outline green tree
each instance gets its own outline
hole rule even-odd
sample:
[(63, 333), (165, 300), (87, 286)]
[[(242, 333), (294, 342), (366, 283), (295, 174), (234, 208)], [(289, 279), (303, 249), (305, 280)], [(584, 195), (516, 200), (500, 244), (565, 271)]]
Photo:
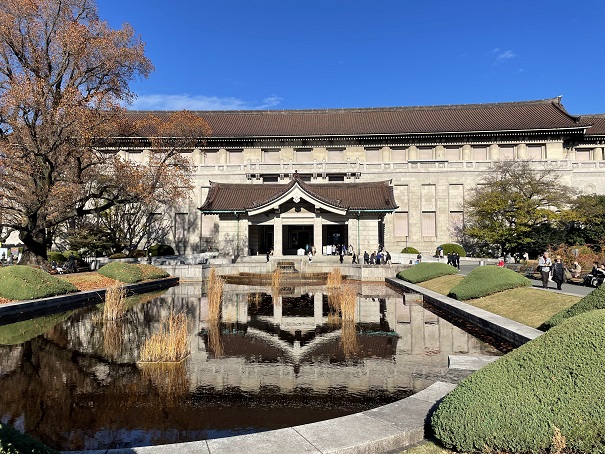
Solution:
[(525, 160), (513, 161), (507, 160), (493, 163), (489, 170), (483, 175), (478, 184), (470, 193), (464, 204), (465, 218), (464, 235), (477, 242), (498, 245), (502, 251), (521, 251), (535, 239), (533, 233), (543, 225), (556, 226), (561, 218), (561, 210), (567, 209), (573, 195), (573, 189), (561, 183), (557, 172), (539, 166), (530, 161)]
[(595, 250), (603, 250), (605, 239), (605, 195), (587, 194), (583, 194), (575, 198), (571, 205), (571, 209), (565, 220), (567, 236), (566, 241), (569, 245), (580, 244), (586, 244)]

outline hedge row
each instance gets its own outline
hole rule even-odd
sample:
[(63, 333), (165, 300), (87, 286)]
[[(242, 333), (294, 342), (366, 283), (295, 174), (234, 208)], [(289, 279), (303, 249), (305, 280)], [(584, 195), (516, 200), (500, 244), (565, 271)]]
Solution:
[(605, 309), (605, 285), (602, 285), (595, 289), (590, 293), (582, 298), (575, 304), (553, 316), (539, 327), (539, 329), (545, 331), (557, 325), (570, 318), (583, 313), (598, 309)]
[(457, 268), (451, 266), (443, 263), (428, 262), (424, 262), (413, 266), (405, 270), (401, 271), (397, 274), (397, 278), (401, 279), (408, 282), (415, 283), (423, 282), (428, 280), (447, 275), (457, 274), (459, 272)]
[(77, 288), (72, 284), (49, 274), (41, 270), (22, 265), (14, 265), (0, 268), (0, 296), (7, 299), (14, 300), (26, 300), (35, 299), (76, 292)]
[(556, 427), (560, 430), (570, 452), (605, 453), (605, 387), (600, 385), (605, 382), (605, 310), (599, 310), (574, 317), (480, 370), (460, 383), (440, 404), (430, 420), (435, 435), (444, 446), (462, 452), (506, 452), (545, 453), (552, 443)]
[(472, 271), (459, 283), (450, 290), (449, 297), (464, 301), (485, 296), (509, 289), (526, 286), (532, 286), (531, 281), (518, 273), (508, 269), (491, 265), (487, 265), (476, 268)]

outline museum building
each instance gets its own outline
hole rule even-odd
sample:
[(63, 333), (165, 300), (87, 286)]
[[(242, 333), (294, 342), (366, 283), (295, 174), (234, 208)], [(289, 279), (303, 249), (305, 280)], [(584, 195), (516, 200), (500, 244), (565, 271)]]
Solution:
[[(374, 251), (381, 245), (396, 253), (408, 245), (427, 253), (440, 244), (456, 240), (458, 232), (464, 223), (464, 201), (470, 190), (476, 186), (494, 160), (532, 160), (536, 168), (547, 168), (559, 173), (561, 182), (588, 193), (605, 193), (605, 115), (570, 115), (557, 98), (543, 100), (486, 104), (350, 109), (244, 111), (203, 111), (195, 112), (208, 122), (212, 132), (197, 149), (183, 150), (195, 167), (195, 188), (191, 201), (174, 212), (173, 244), (178, 253), (202, 252), (212, 248), (228, 256), (263, 255), (270, 249), (276, 256), (295, 254), (308, 244), (316, 247), (317, 253), (330, 253), (335, 244), (352, 245), (357, 252)], [(144, 162), (147, 151), (137, 141), (125, 140), (113, 149), (126, 159)], [(131, 116), (166, 115), (170, 112), (130, 111)]]

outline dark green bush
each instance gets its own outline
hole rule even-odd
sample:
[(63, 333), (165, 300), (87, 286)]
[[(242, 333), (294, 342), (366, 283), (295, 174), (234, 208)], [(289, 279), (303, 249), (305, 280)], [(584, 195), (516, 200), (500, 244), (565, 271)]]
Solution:
[(458, 244), (454, 243), (446, 243), (439, 246), (443, 248), (443, 252), (446, 257), (448, 254), (456, 252), (457, 253), (462, 257), (466, 257), (466, 252), (462, 246)]
[(401, 253), (415, 254), (419, 254), (419, 252), (416, 248), (412, 247), (406, 247), (402, 249)]
[(162, 244), (160, 245), (154, 245), (149, 248), (149, 252), (150, 251), (152, 256), (162, 256), (175, 255), (175, 251), (174, 250), (171, 246)]
[(123, 253), (115, 253), (113, 254), (112, 254), (107, 258), (112, 259), (121, 259), (128, 258), (128, 255), (127, 255)]
[(12, 300), (27, 300), (65, 294), (78, 291), (76, 287), (67, 281), (58, 278), (38, 269), (29, 266), (17, 265), (0, 268), (0, 296)]
[(401, 271), (397, 274), (397, 278), (401, 279), (408, 282), (415, 283), (423, 282), (428, 280), (447, 275), (457, 274), (459, 272), (457, 268), (451, 266), (443, 263), (429, 262), (424, 262), (413, 266), (405, 270)]
[(37, 440), (19, 432), (6, 424), (0, 424), (0, 453), (13, 454), (29, 453), (34, 454), (58, 454), (58, 452), (46, 446)]
[(538, 328), (542, 330), (547, 330), (559, 324), (567, 319), (582, 313), (598, 309), (605, 309), (605, 285), (602, 285), (592, 291), (592, 292), (585, 296), (576, 303), (568, 308), (561, 311), (553, 316)]
[(52, 262), (53, 260), (57, 262), (57, 264), (61, 264), (67, 261), (67, 260), (63, 254), (63, 253), (55, 251), (50, 251), (52, 252), (48, 252), (47, 257), (49, 262)]
[(101, 267), (98, 271), (98, 273), (109, 278), (117, 280), (126, 283), (135, 283), (143, 280), (143, 274), (140, 268), (136, 264), (132, 264), (120, 262), (112, 262)]
[(62, 253), (63, 257), (64, 255), (65, 260), (68, 260), (71, 255), (73, 254), (74, 258), (80, 258), (80, 255), (78, 251), (72, 250), (68, 250)]
[(462, 452), (490, 452), (545, 453), (551, 444), (555, 426), (566, 439), (568, 452), (605, 454), (605, 386), (605, 329), (605, 310), (597, 310), (572, 318), (463, 380), (439, 405), (431, 420), (434, 433), (444, 446)]
[(487, 265), (476, 268), (467, 275), (464, 279), (451, 289), (448, 296), (462, 301), (482, 297), (509, 289), (526, 286), (531, 286), (531, 281), (514, 271), (501, 267), (491, 265)]

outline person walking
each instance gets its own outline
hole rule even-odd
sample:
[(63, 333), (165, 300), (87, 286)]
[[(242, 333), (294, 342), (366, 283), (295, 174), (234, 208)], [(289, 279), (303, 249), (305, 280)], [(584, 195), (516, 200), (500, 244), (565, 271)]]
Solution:
[(548, 288), (548, 281), (550, 276), (552, 264), (550, 257), (548, 252), (544, 252), (542, 256), (539, 259), (538, 264), (539, 270), (541, 274), (542, 286), (544, 289)]
[(562, 290), (562, 284), (565, 278), (564, 279), (565, 268), (561, 260), (561, 256), (556, 256), (555, 261), (552, 268), (552, 278), (554, 282), (555, 282), (557, 286), (557, 290)]

